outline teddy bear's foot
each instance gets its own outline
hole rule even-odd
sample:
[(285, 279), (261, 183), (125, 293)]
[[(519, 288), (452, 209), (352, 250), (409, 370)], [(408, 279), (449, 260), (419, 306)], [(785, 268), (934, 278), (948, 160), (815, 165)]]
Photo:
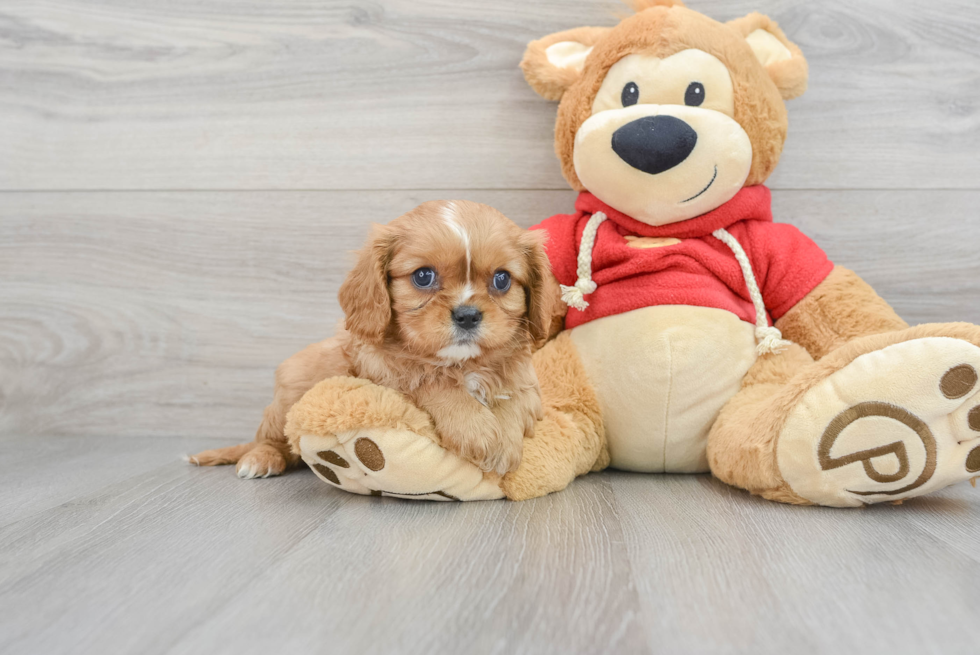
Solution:
[(948, 337), (930, 337), (904, 341), (860, 356), (809, 389), (791, 411), (777, 440), (777, 457), (780, 474), (796, 494), (813, 503), (841, 507), (900, 500), (925, 494), (980, 474), (980, 348), (967, 341)]
[(285, 430), (292, 447), (322, 480), (346, 491), (364, 495), (381, 495), (428, 500), (485, 500), (503, 498), (498, 476), (486, 474), (473, 464), (442, 448), (437, 442), (430, 418), (397, 392), (355, 378), (334, 378), (320, 383), (304, 396), (290, 412)]
[(305, 435), (299, 440), (301, 457), (322, 479), (347, 491), (360, 494), (445, 501), (498, 499), (504, 497), (500, 487), (474, 465), (458, 458), (428, 439), (410, 431), (391, 428), (364, 428), (330, 436)]

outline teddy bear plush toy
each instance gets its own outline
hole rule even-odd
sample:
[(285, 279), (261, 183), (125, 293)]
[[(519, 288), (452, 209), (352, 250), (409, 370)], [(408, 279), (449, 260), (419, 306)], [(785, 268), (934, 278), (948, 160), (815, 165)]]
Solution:
[(565, 179), (580, 193), (573, 214), (554, 216), (536, 227), (548, 232), (547, 248), (555, 276), (562, 285), (564, 329), (534, 355), (546, 411), (525, 445), (521, 467), (500, 479), (441, 449), (429, 417), (398, 394), (362, 380), (335, 378), (316, 385), (291, 411), (286, 431), (292, 446), (323, 479), (348, 492), (440, 499), (525, 499), (564, 489), (576, 476), (608, 467), (645, 472), (708, 472), (729, 484), (782, 503), (853, 506), (918, 497), (980, 473), (980, 328), (967, 324), (930, 324), (910, 328), (856, 273), (832, 264), (818, 246), (791, 225), (773, 222), (766, 180), (777, 164), (787, 133), (786, 101), (805, 92), (808, 72), (805, 59), (774, 22), (759, 13), (721, 24), (672, 0), (638, 0), (635, 13), (614, 27), (584, 27), (550, 35), (529, 45), (521, 65), (530, 86), (547, 100), (560, 100), (554, 142)]

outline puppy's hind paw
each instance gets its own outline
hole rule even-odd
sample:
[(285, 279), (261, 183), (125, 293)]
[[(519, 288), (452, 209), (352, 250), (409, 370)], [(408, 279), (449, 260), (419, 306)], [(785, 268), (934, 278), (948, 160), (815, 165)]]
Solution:
[(236, 469), (238, 477), (243, 479), (266, 478), (279, 475), (285, 471), (287, 464), (284, 456), (274, 447), (262, 444), (258, 446), (243, 456), (238, 462)]

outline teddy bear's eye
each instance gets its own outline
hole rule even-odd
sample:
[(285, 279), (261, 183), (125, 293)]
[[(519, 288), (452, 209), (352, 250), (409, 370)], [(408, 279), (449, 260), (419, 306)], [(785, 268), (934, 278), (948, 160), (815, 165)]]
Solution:
[(633, 82), (629, 82), (624, 86), (621, 96), (622, 107), (626, 107), (634, 105), (638, 102), (639, 94), (638, 86)]
[(687, 88), (685, 96), (685, 105), (695, 107), (699, 106), (704, 102), (705, 96), (704, 86), (699, 82), (692, 82)]

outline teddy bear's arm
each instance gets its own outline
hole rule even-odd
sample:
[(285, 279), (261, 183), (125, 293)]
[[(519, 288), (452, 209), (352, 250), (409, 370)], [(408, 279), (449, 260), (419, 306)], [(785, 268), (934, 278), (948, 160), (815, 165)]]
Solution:
[(804, 347), (817, 360), (842, 345), (858, 337), (904, 329), (908, 327), (907, 323), (898, 316), (891, 306), (854, 272), (840, 266), (835, 266), (831, 273), (815, 288), (775, 323), (784, 337)]

